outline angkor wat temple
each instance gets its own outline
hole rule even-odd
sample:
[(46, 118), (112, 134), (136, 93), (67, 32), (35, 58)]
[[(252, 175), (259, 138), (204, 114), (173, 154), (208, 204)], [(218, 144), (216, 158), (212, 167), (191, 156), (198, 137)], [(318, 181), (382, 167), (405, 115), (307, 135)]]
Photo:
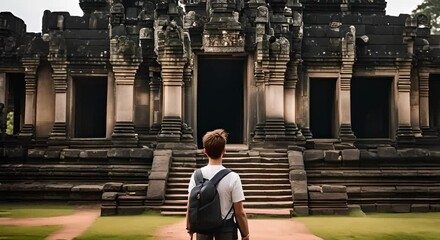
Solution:
[(186, 205), (186, 188), (191, 172), (207, 162), (201, 151), (201, 136), (208, 130), (224, 128), (230, 135), (224, 164), (241, 174), (247, 200), (245, 206), (250, 214), (277, 215), (344, 214), (354, 209), (375, 212), (403, 212), (440, 211), (440, 36), (432, 35), (429, 17), (422, 15), (386, 16), (386, 0), (83, 0), (79, 0), (84, 16), (72, 16), (67, 12), (43, 12), (42, 33), (28, 33), (24, 22), (9, 12), (0, 12), (0, 103), (3, 103), (0, 172), (0, 201), (63, 201), (76, 202), (103, 201), (102, 215), (138, 213), (147, 208), (159, 209), (165, 214), (182, 214)]

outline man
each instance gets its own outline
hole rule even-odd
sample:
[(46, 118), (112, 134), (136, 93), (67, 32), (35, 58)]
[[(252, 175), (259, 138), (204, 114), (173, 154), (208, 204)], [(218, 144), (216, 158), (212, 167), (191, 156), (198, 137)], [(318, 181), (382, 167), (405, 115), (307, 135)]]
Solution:
[[(227, 175), (218, 183), (217, 190), (219, 194), (222, 217), (222, 219), (226, 219), (226, 223), (232, 223), (233, 228), (211, 235), (197, 234), (197, 240), (233, 240), (237, 239), (237, 231), (236, 226), (233, 222), (234, 213), (243, 240), (250, 240), (249, 231), (247, 218), (242, 203), (245, 199), (239, 174), (232, 172)], [(218, 129), (208, 132), (204, 135), (202, 140), (203, 142), (204, 154), (208, 157), (209, 161), (207, 166), (201, 168), (204, 179), (210, 179), (218, 172), (225, 168), (222, 164), (222, 158), (225, 152), (225, 147), (227, 139), (227, 133), (222, 129)], [(189, 184), (188, 193), (196, 186), (195, 178), (193, 173)], [(187, 211), (186, 221), (187, 223), (187, 231), (189, 229), (188, 209)], [(188, 232), (192, 240), (192, 238), (194, 233)]]

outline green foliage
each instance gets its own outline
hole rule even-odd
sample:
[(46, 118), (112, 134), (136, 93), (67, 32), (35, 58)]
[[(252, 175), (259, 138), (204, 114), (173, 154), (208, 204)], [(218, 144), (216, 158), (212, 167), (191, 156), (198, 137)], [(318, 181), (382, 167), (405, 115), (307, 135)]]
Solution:
[(123, 240), (127, 239), (134, 240), (143, 240), (154, 239), (154, 234), (159, 227), (177, 222), (183, 220), (183, 218), (177, 217), (164, 217), (156, 213), (145, 213), (147, 214), (136, 216), (120, 216), (100, 217), (84, 234), (74, 240), (93, 240), (97, 239), (118, 240)]
[(312, 233), (326, 240), (338, 240), (342, 239), (347, 240), (426, 240), (440, 240), (440, 229), (437, 227), (440, 226), (440, 213), (426, 213), (420, 214), (413, 213), (409, 214), (369, 214), (364, 217), (349, 217), (327, 216), (317, 216), (296, 218), (294, 219), (305, 224)]
[(413, 9), (413, 14), (418, 14), (420, 13), (425, 15), (429, 17), (431, 22), (432, 28), (432, 33), (436, 34), (440, 34), (440, 0), (424, 0), (414, 11)]
[(10, 112), (7, 114), (7, 118), (6, 133), (8, 135), (13, 135), (14, 131), (14, 112)]
[(0, 225), (0, 239), (27, 240), (42, 240), (52, 233), (62, 228), (60, 227), (62, 226), (36, 226), (32, 227), (14, 226), (6, 226)]
[(0, 205), (0, 217), (17, 218), (26, 218), (47, 217), (51, 217), (67, 215), (73, 214), (75, 208), (74, 206), (58, 205)]

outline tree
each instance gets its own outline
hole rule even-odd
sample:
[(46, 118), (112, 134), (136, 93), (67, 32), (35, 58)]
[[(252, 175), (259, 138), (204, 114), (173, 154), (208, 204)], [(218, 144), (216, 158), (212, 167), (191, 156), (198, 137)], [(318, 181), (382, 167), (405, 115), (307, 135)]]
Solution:
[(417, 7), (412, 13), (415, 14), (423, 14), (430, 18), (431, 26), (432, 26), (431, 31), (432, 33), (436, 34), (440, 34), (440, 0), (423, 0), (423, 2), (419, 5)]

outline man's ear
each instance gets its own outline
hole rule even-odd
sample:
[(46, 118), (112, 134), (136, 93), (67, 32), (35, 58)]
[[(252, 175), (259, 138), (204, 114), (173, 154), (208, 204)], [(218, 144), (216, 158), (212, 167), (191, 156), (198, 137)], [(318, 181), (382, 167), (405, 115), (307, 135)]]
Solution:
[(207, 155), (206, 150), (207, 149), (203, 148), (203, 152), (206, 156)]

